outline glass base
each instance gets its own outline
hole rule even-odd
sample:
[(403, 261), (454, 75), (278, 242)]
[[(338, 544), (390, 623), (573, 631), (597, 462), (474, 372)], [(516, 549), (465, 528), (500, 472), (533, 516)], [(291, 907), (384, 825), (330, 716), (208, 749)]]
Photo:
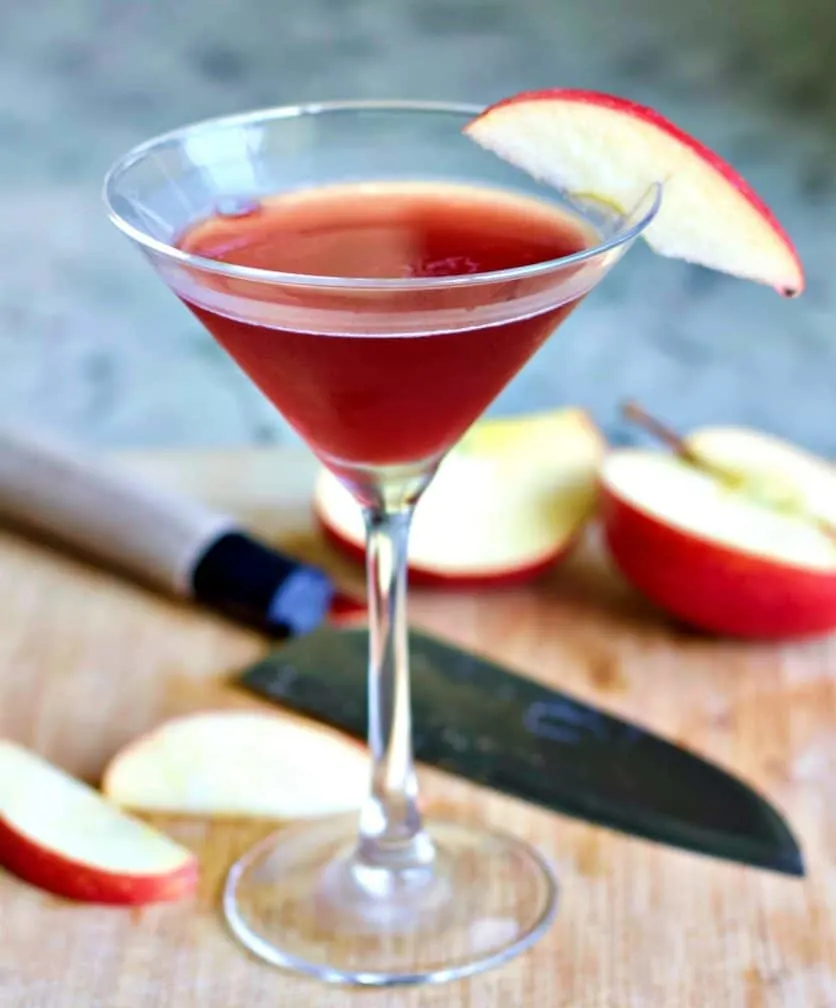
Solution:
[(464, 977), (504, 962), (529, 947), (548, 928), (556, 909), (557, 887), (550, 869), (530, 846), (508, 835), (458, 824), (429, 821), (425, 827), (437, 849), (433, 866), (392, 872), (364, 866), (356, 862), (357, 816), (338, 816), (283, 829), (255, 846), (233, 866), (224, 885), (223, 909), (234, 934), (251, 952), (272, 964), (329, 982), (379, 986), (446, 981)]

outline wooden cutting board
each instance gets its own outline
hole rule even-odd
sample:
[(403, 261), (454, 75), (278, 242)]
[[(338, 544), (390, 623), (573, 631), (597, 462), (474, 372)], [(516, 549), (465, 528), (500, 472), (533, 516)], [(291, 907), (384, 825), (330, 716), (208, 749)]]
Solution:
[[(672, 626), (621, 583), (590, 540), (573, 558), (534, 588), (477, 595), (414, 594), (411, 610), (414, 623), (487, 654), (698, 749), (761, 787), (788, 815), (804, 845), (810, 876), (801, 882), (652, 845), (539, 810), (432, 771), (421, 770), (426, 804), (451, 816), (494, 823), (531, 840), (556, 864), (563, 888), (558, 922), (533, 951), (502, 968), (465, 982), (410, 991), (351, 991), (295, 979), (250, 959), (227, 934), (218, 914), (218, 889), (231, 859), (271, 828), (267, 823), (158, 822), (200, 854), (203, 881), (196, 901), (135, 911), (67, 904), (0, 873), (0, 1005), (21, 1008), (252, 1008), (296, 1005), (387, 1008), (657, 1008), (825, 1008), (836, 1005), (836, 639), (776, 648), (703, 639)], [(60, 765), (94, 782), (116, 748), (163, 718), (190, 710), (259, 704), (227, 684), (230, 675), (266, 649), (261, 638), (8, 532), (0, 535), (0, 733), (33, 747)], [(306, 453), (287, 451), (139, 454), (125, 459), (137, 471), (239, 513), (249, 524), (299, 553), (328, 562), (345, 578), (358, 583), (357, 572), (327, 553), (310, 527), (308, 501), (315, 466)]]

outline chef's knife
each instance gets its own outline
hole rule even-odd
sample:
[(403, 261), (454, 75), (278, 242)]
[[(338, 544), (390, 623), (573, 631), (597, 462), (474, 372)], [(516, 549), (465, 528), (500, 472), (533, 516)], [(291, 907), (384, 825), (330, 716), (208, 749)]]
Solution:
[(336, 595), (331, 580), (323, 571), (278, 552), (242, 529), (233, 518), (185, 497), (153, 487), (116, 468), (42, 436), (6, 428), (0, 431), (0, 517), (58, 540), (170, 594), (187, 597), (274, 637), (307, 632), (323, 622)]
[[(787, 824), (767, 800), (724, 770), (634, 724), (612, 717), (570, 696), (510, 672), (496, 664), (421, 633), (411, 633), (413, 732), (417, 760), (553, 810), (663, 843), (791, 875), (804, 875), (802, 854)], [(362, 739), (366, 733), (365, 693), (367, 634), (364, 630), (323, 628), (288, 643), (243, 673), (241, 681), (246, 688)]]

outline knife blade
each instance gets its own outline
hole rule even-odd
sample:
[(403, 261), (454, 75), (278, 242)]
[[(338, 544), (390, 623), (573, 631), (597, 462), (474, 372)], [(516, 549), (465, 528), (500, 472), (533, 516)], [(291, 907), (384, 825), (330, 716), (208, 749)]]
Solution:
[[(647, 730), (425, 634), (412, 631), (410, 643), (412, 672), (413, 734), (416, 760), (558, 812), (657, 842), (790, 875), (804, 876), (802, 852), (784, 818), (763, 796), (721, 768)], [(245, 688), (361, 739), (366, 737), (366, 693), (367, 632), (361, 628), (323, 628), (293, 640), (248, 669), (239, 678)]]

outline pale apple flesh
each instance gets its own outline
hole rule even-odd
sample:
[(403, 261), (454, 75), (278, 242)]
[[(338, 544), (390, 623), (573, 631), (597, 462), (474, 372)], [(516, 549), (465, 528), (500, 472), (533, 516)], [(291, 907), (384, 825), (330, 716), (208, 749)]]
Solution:
[(630, 449), (613, 452), (603, 467), (601, 512), (607, 544), (620, 571), (648, 598), (687, 623), (712, 632), (751, 638), (783, 638), (824, 632), (836, 627), (836, 539), (821, 525), (822, 519), (836, 523), (836, 471), (827, 463), (774, 438), (738, 428), (715, 428), (696, 433), (686, 440), (690, 448), (725, 471), (739, 474), (739, 479), (726, 480), (665, 453)]
[(103, 792), (114, 802), (130, 809), (225, 818), (240, 817), (295, 819), (357, 811), (369, 792), (370, 768), (365, 748), (339, 734), (289, 714), (226, 710), (197, 713), (169, 720), (135, 740), (114, 756), (103, 777)]
[[(524, 583), (546, 571), (570, 548), (595, 506), (597, 471), (604, 453), (604, 442), (598, 430), (583, 410), (567, 409), (547, 413), (479, 421), (447, 457), (417, 506), (410, 538), (409, 559), (410, 578), (414, 585), (459, 588), (494, 587)], [(315, 514), (330, 541), (358, 561), (364, 556), (364, 528), (361, 508), (333, 474), (323, 470), (318, 478), (314, 502)]]
[[(415, 563), (409, 564), (409, 579), (412, 587), (434, 590), (475, 591), (522, 586), (538, 579), (556, 566), (572, 550), (578, 536), (573, 536), (559, 551), (549, 554), (532, 563), (500, 570), (492, 569), (485, 572), (470, 572), (460, 569), (448, 571), (440, 571), (427, 568)], [(330, 514), (322, 512), (317, 505), (315, 509), (315, 517), (324, 537), (331, 546), (359, 565), (364, 564), (366, 556), (365, 545), (349, 537), (332, 522)], [(358, 618), (359, 614), (355, 614), (350, 618)]]
[(48, 892), (77, 901), (129, 905), (176, 900), (192, 894), (197, 884), (198, 866), (193, 854), (158, 831), (109, 804), (97, 792), (22, 747), (5, 740), (0, 742), (0, 864), (18, 877)]
[(531, 175), (570, 194), (590, 194), (627, 212), (640, 203), (652, 185), (663, 185), (662, 207), (642, 235), (656, 252), (769, 285), (783, 294), (799, 294), (804, 288), (804, 272), (792, 242), (771, 211), (739, 173), (715, 153), (649, 107), (599, 92), (571, 89), (558, 89), (523, 93), (490, 106), (464, 129), (470, 138)]

